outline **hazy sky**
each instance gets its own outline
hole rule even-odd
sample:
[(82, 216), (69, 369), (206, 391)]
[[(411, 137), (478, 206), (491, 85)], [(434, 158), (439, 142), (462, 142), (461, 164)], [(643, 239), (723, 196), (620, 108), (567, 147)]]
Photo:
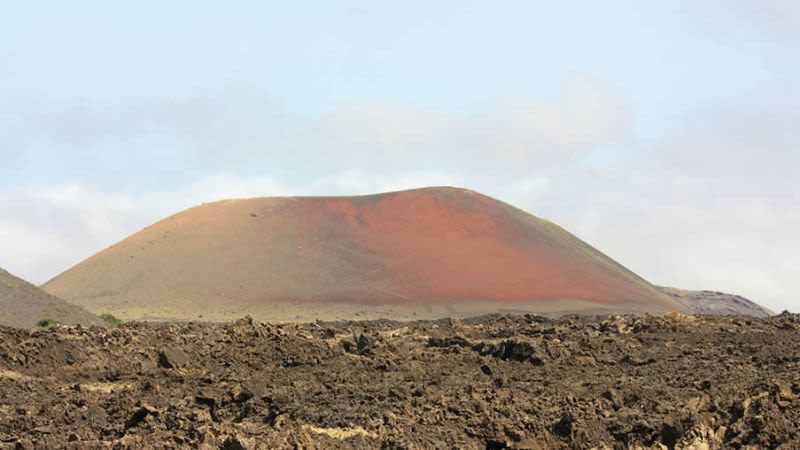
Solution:
[(357, 194), (428, 185), (458, 185), (486, 193), (556, 222), (654, 283), (739, 293), (776, 310), (800, 311), (800, 6), (796, 0), (416, 1), (218, 2), (186, 1), (4, 1), (0, 2), (0, 267), (35, 282), (44, 282), (75, 263), (168, 214), (204, 201), (229, 197), (307, 194)]

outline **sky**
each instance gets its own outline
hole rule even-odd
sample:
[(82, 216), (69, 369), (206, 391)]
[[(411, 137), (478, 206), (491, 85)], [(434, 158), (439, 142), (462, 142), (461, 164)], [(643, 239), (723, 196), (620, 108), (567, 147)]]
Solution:
[(785, 0), (436, 1), (142, 1), (134, 2), (1, 0), (0, 5), (0, 267), (40, 284), (89, 256), (167, 215), (204, 202), (233, 197), (362, 194), (432, 185), (454, 185), (482, 192), (555, 222), (655, 284), (741, 294), (776, 311), (800, 309), (800, 2)]

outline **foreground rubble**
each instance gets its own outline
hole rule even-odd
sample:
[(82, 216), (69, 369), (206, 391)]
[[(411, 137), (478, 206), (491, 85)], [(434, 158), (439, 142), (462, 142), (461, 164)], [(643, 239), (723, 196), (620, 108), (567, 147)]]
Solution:
[(224, 324), (164, 324), (130, 323), (111, 328), (62, 328), (34, 331), (0, 327), (0, 448), (202, 448), (213, 449), (298, 448), (365, 448), (404, 449), (446, 448), (529, 449), (572, 448), (800, 448), (800, 315), (784, 314), (766, 319), (662, 316), (545, 319), (537, 316), (504, 316), (408, 323), (350, 322), (272, 325), (245, 320)]

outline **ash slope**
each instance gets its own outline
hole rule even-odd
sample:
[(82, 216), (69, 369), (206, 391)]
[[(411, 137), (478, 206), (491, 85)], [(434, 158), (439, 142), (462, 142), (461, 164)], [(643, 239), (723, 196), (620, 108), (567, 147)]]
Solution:
[(695, 314), (728, 315), (743, 315), (757, 317), (767, 317), (775, 314), (771, 311), (742, 296), (707, 290), (697, 291), (684, 290), (668, 287), (658, 287), (664, 292), (671, 297), (685, 306), (685, 308)]
[(464, 189), (439, 187), (354, 197), (294, 197), (227, 200), (192, 208), (153, 225), (66, 271), (43, 286), (46, 291), (94, 311), (107, 310), (127, 318), (168, 317), (225, 319), (247, 313), (261, 319), (343, 319), (356, 317), (421, 317), (471, 315), (498, 311), (573, 312), (660, 312), (686, 309), (649, 283), (558, 226), (486, 196)]
[(82, 308), (65, 302), (45, 292), (33, 285), (0, 268), (0, 325), (20, 327), (34, 327), (38, 321), (44, 318), (51, 318), (61, 323), (70, 325), (79, 324), (99, 324), (99, 319)]

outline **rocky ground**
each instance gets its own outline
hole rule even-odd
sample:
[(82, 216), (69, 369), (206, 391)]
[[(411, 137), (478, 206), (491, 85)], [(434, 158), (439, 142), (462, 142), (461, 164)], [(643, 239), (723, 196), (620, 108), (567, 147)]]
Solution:
[(784, 314), (765, 319), (662, 316), (547, 319), (535, 316), (508, 316), (406, 323), (379, 321), (271, 325), (245, 320), (223, 324), (163, 324), (131, 323), (113, 327), (77, 327), (31, 330), (0, 327), (0, 448), (208, 448), (237, 449), (272, 448), (382, 448), (387, 449), (468, 448), (494, 449), (511, 448), (800, 448), (800, 315)]

